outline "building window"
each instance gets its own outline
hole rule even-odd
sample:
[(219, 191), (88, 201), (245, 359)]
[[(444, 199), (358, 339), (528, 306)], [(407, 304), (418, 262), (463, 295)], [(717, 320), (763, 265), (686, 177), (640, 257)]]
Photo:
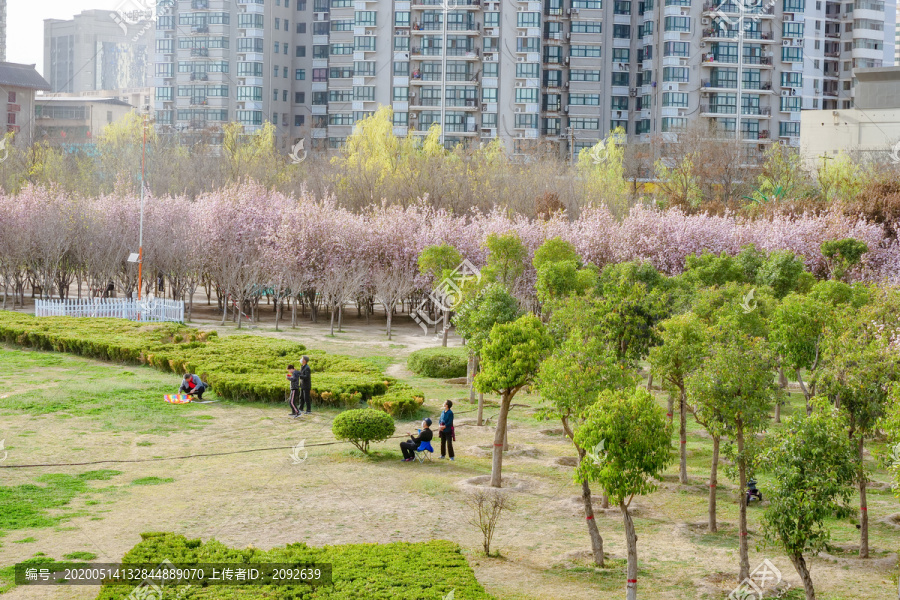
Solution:
[(305, 92), (295, 92), (295, 96), (294, 101), (297, 104), (301, 104), (305, 103)]
[(314, 68), (312, 71), (312, 82), (328, 82), (328, 68)]
[(354, 86), (353, 91), (353, 100), (358, 101), (375, 101), (375, 86)]
[(689, 69), (686, 67), (663, 67), (663, 81), (667, 82), (689, 83)]
[(629, 96), (611, 96), (611, 110), (628, 110), (629, 104)]
[(780, 129), (778, 134), (782, 137), (798, 137), (800, 134), (800, 121), (782, 121), (779, 125)]
[(522, 28), (535, 28), (540, 27), (540, 12), (517, 12), (517, 27)]
[(611, 85), (616, 86), (621, 86), (628, 87), (630, 82), (630, 72), (612, 72), (611, 77)]
[(597, 118), (569, 117), (569, 125), (574, 129), (581, 130), (599, 130), (599, 119)]
[(663, 94), (663, 107), (673, 107), (688, 108), (688, 93), (672, 92), (667, 92)]
[(591, 70), (571, 69), (569, 72), (569, 81), (576, 82), (597, 82), (601, 81), (601, 70)]
[(393, 87), (392, 100), (394, 102), (403, 102), (408, 101), (409, 97), (409, 87)]
[(539, 91), (538, 88), (516, 88), (515, 95), (515, 103), (532, 103), (536, 104), (538, 101), (538, 95)]
[(355, 26), (376, 26), (376, 11), (355, 11)]
[(306, 46), (304, 45), (298, 45), (297, 47), (296, 45), (295, 56), (298, 57), (306, 57)]
[(600, 95), (597, 94), (569, 93), (568, 103), (572, 105), (585, 106), (600, 106)]
[(598, 21), (573, 21), (571, 24), (571, 33), (596, 33), (598, 34), (602, 32), (602, 22)]
[(664, 31), (669, 31), (690, 32), (691, 18), (689, 17), (676, 17), (672, 16), (670, 17), (665, 17), (664, 26)]
[(630, 25), (614, 24), (613, 27), (613, 37), (621, 39), (630, 39), (631, 35), (631, 29)]
[(409, 76), (410, 73), (409, 68), (409, 61), (394, 61), (393, 64), (393, 76)]
[(577, 45), (572, 45), (570, 56), (573, 57), (601, 57), (601, 46)]
[(782, 55), (781, 60), (784, 62), (803, 62), (803, 48), (795, 47), (782, 47)]
[(295, 80), (301, 81), (306, 79), (306, 70), (304, 69), (296, 69), (295, 72)]

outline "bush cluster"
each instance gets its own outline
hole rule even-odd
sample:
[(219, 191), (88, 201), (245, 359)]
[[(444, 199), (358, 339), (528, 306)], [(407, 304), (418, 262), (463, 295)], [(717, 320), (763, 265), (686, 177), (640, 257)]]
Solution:
[[(212, 586), (205, 588), (195, 586), (183, 592), (181, 599), (218, 599), (261, 600), (265, 598), (277, 598), (281, 600), (347, 600), (351, 599), (382, 600), (439, 600), (454, 590), (455, 600), (493, 600), (479, 583), (457, 544), (443, 540), (416, 543), (364, 544), (329, 546), (318, 548), (296, 543), (264, 551), (256, 548), (233, 549), (215, 540), (204, 541), (188, 539), (181, 535), (154, 532), (142, 534), (142, 541), (124, 555), (123, 564), (146, 563), (158, 564), (166, 559), (179, 566), (208, 563), (233, 564), (246, 567), (249, 563), (311, 563), (332, 565), (332, 584), (313, 587), (301, 585), (269, 586)], [(126, 585), (104, 585), (96, 600), (126, 600), (134, 588)]]
[(338, 415), (332, 423), (332, 432), (338, 440), (350, 441), (363, 452), (368, 453), (369, 442), (380, 442), (389, 438), (395, 433), (395, 426), (393, 418), (384, 411), (367, 408), (346, 411)]
[(302, 344), (260, 336), (246, 335), (219, 336), (214, 332), (205, 332), (179, 324), (144, 324), (118, 319), (61, 318), (37, 318), (19, 313), (1, 312), (0, 317), (0, 341), (45, 350), (70, 353), (91, 358), (135, 364), (145, 364), (164, 371), (181, 374), (188, 372), (199, 374), (220, 397), (236, 401), (282, 402), (289, 386), (285, 376), (287, 363), (298, 363), (302, 354), (309, 354), (313, 377), (312, 398), (319, 404), (339, 407), (355, 407), (370, 398), (390, 392), (411, 402), (422, 393), (386, 379), (374, 365), (348, 357), (307, 350)]
[(454, 348), (442, 348), (428, 348), (415, 351), (408, 357), (407, 364), (408, 368), (415, 373), (426, 377), (441, 378), (452, 378), (465, 376), (467, 372), (468, 353), (466, 348), (462, 347)]

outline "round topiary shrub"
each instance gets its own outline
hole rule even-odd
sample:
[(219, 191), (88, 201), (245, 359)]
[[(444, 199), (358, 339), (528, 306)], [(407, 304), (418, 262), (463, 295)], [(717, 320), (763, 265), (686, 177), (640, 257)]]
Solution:
[(395, 426), (393, 418), (385, 412), (367, 408), (344, 411), (333, 420), (332, 431), (337, 439), (351, 442), (364, 453), (368, 453), (369, 442), (378, 442), (386, 440), (394, 434)]
[(466, 348), (442, 348), (429, 348), (415, 351), (409, 357), (407, 361), (408, 368), (415, 373), (427, 377), (440, 378), (444, 379), (466, 376), (468, 356)]

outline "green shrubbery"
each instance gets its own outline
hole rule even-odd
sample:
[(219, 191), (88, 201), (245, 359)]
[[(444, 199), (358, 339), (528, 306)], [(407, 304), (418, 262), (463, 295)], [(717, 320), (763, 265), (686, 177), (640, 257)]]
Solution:
[(395, 425), (392, 417), (388, 414), (379, 410), (367, 409), (347, 410), (339, 415), (332, 422), (332, 431), (337, 439), (349, 441), (366, 454), (370, 442), (384, 441), (393, 435), (395, 431)]
[(419, 391), (408, 388), (402, 384), (398, 384), (389, 392), (380, 396), (374, 396), (368, 400), (368, 405), (372, 408), (383, 411), (396, 418), (409, 417), (415, 415), (424, 402), (424, 398)]
[[(219, 396), (230, 400), (276, 402), (284, 401), (288, 383), (285, 377), (287, 364), (298, 363), (302, 354), (309, 354), (313, 377), (312, 399), (321, 404), (342, 407), (354, 407), (371, 397), (385, 394), (394, 381), (385, 379), (379, 369), (367, 362), (343, 356), (308, 351), (302, 344), (267, 337), (248, 335), (219, 336), (214, 332), (205, 332), (179, 324), (144, 324), (118, 319), (40, 318), (4, 311), (0, 315), (0, 341), (43, 350), (66, 352), (97, 359), (153, 366), (161, 370), (181, 374), (188, 372), (199, 374)], [(399, 385), (390, 390), (411, 402), (422, 393)]]
[(441, 378), (452, 378), (465, 376), (467, 372), (468, 353), (466, 348), (442, 348), (429, 348), (415, 351), (409, 357), (407, 361), (408, 368), (415, 373), (426, 377)]
[[(243, 567), (251, 563), (303, 563), (330, 564), (332, 568), (332, 584), (315, 587), (301, 585), (279, 586), (239, 586), (181, 587), (175, 592), (183, 600), (211, 599), (220, 600), (259, 600), (273, 598), (281, 600), (440, 600), (452, 591), (455, 600), (492, 600), (477, 580), (457, 544), (443, 540), (435, 540), (421, 543), (359, 544), (317, 548), (297, 543), (265, 551), (253, 548), (234, 549), (212, 539), (204, 543), (171, 533), (143, 533), (141, 541), (124, 556), (122, 562), (127, 564), (144, 563), (159, 564), (165, 559), (179, 566), (208, 563), (229, 563)], [(96, 600), (125, 600), (134, 589), (128, 585), (107, 585), (102, 587)]]

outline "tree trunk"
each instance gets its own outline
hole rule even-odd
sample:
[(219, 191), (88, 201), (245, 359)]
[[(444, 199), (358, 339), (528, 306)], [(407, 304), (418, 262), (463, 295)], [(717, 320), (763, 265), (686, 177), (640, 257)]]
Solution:
[(330, 325), (330, 334), (333, 338), (334, 332), (335, 312), (334, 308), (333, 306), (331, 310)]
[(601, 497), (601, 508), (606, 509), (610, 508), (609, 507), (609, 499), (608, 495), (604, 492)]
[(624, 501), (620, 501), (620, 508), (622, 512), (624, 524), (627, 549), (627, 569), (626, 600), (637, 600), (637, 574), (638, 570), (637, 557), (637, 539), (632, 518)]
[(474, 378), (475, 374), (475, 355), (471, 350), (468, 355), (467, 368), (467, 384), (469, 388), (469, 400), (470, 404), (474, 404), (475, 400)]
[(781, 423), (781, 409), (782, 403), (780, 400), (776, 402), (775, 409), (775, 418), (774, 416), (775, 423)]
[(810, 575), (808, 567), (802, 554), (793, 554), (789, 556), (792, 563), (800, 576), (803, 583), (806, 597), (806, 600), (815, 600), (815, 593), (812, 579)]
[(686, 392), (682, 389), (679, 395), (679, 413), (680, 421), (679, 426), (680, 448), (680, 466), (679, 477), (680, 483), (685, 484), (689, 483), (686, 465)]
[(478, 404), (477, 426), (483, 426), (484, 422), (483, 420), (484, 398), (484, 394), (479, 391)]
[(648, 377), (647, 388), (648, 392), (652, 392), (653, 382), (653, 375), (652, 371), (651, 371)]
[(669, 393), (667, 404), (667, 417), (671, 423), (673, 419), (674, 401), (674, 394)]
[[(587, 525), (592, 547), (592, 552), (595, 564), (600, 567), (604, 567), (604, 559), (603, 540), (599, 532), (594, 515), (592, 504), (592, 494), (587, 480), (582, 482), (582, 497)], [(583, 449), (577, 448), (580, 459), (583, 459), (586, 453)]]
[(740, 458), (738, 462), (739, 470), (739, 538), (740, 570), (738, 581), (742, 581), (748, 578), (750, 572), (747, 533), (747, 504), (746, 491), (747, 485), (746, 460), (744, 457), (744, 440), (742, 423), (738, 422), (736, 427), (737, 447)]
[(342, 323), (343, 311), (342, 313), (343, 305), (343, 301), (338, 308), (338, 331), (342, 333)]
[(508, 390), (502, 393), (500, 411), (498, 415), (493, 447), (491, 479), (491, 486), (497, 488), (501, 487), (501, 477), (503, 450), (507, 420), (507, 416), (512, 396)]
[(509, 451), (508, 437), (508, 426), (504, 427), (503, 448), (504, 453)]
[(713, 453), (710, 476), (709, 489), (709, 531), (713, 533), (717, 532), (716, 512), (717, 496), (717, 474), (719, 458), (720, 444), (720, 436), (713, 436)]
[(279, 331), (279, 324), (282, 312), (283, 302), (280, 298), (276, 296), (275, 301), (275, 332)]
[(442, 347), (447, 347), (448, 338), (448, 334), (450, 326), (450, 311), (444, 311), (443, 322), (442, 343)]
[(224, 304), (221, 326), (225, 326), (227, 318), (228, 312), (228, 310), (227, 297), (223, 303), (223, 306)]
[(778, 371), (778, 384), (781, 389), (785, 389), (788, 385), (788, 381), (784, 372), (783, 367), (779, 364)]
[(296, 329), (297, 319), (296, 311), (297, 303), (296, 298), (292, 296), (291, 299), (291, 327)]
[[(386, 309), (387, 315), (387, 320), (386, 324), (387, 330), (387, 337), (390, 342), (392, 339), (392, 328), (391, 330), (392, 322), (392, 317), (393, 309)], [(368, 311), (367, 313), (367, 320), (368, 318)]]
[(866, 493), (867, 479), (864, 469), (863, 463), (864, 455), (864, 437), (861, 431), (857, 431), (858, 438), (857, 442), (858, 448), (858, 455), (859, 465), (857, 477), (860, 499), (860, 550), (859, 554), (860, 558), (869, 558), (869, 545), (868, 524), (867, 501)]

